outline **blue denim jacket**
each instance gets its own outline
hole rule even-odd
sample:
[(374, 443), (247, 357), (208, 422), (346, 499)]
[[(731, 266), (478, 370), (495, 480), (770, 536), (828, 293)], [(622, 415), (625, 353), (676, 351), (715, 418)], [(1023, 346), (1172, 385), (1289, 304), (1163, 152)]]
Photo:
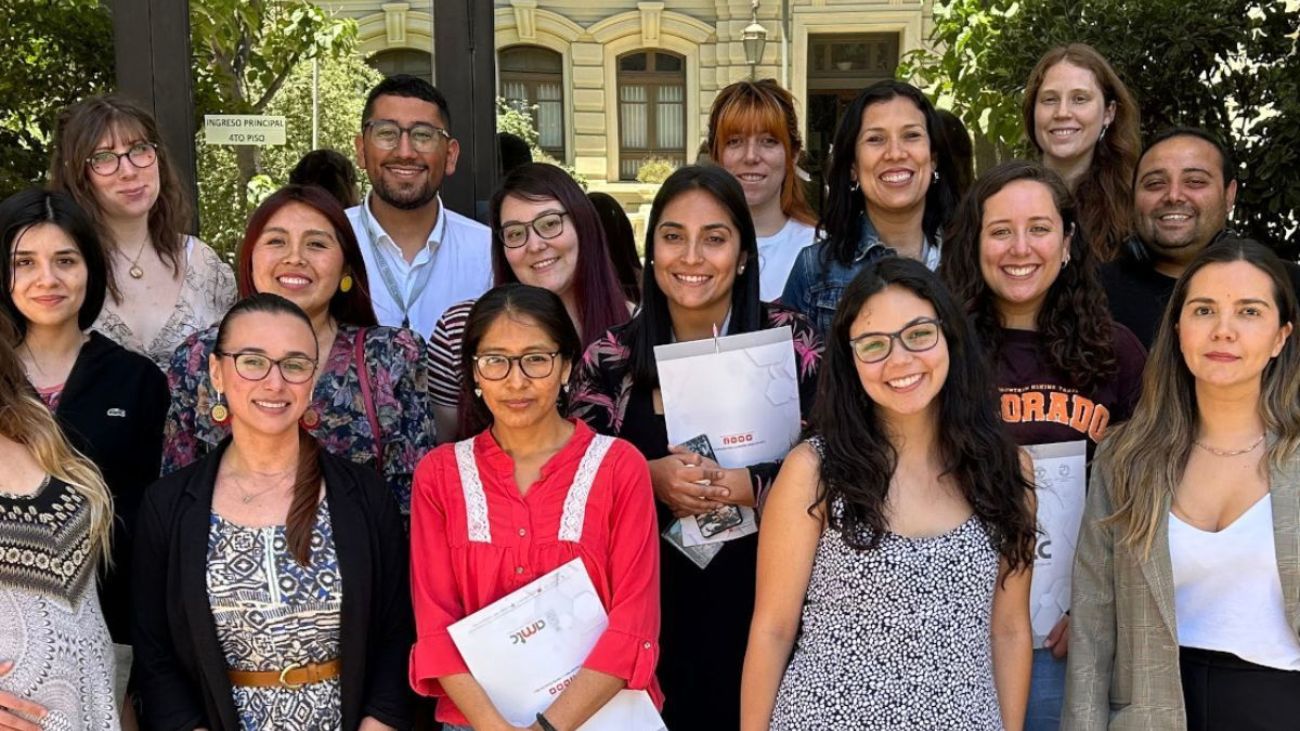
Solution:
[[(844, 290), (854, 277), (868, 264), (895, 252), (882, 241), (867, 215), (861, 216), (861, 231), (859, 243), (855, 251), (853, 262), (848, 267), (834, 259), (826, 260), (827, 239), (822, 239), (801, 250), (791, 271), (781, 298), (781, 303), (805, 315), (825, 338), (830, 329), (835, 311)], [(939, 261), (939, 236), (933, 243), (927, 240), (923, 246), (922, 261), (931, 270), (937, 269)]]

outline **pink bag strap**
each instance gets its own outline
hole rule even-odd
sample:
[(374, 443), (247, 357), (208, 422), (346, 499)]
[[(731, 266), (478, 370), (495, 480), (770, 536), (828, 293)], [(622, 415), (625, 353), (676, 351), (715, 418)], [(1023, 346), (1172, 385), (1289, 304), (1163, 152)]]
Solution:
[(382, 474), (384, 466), (384, 452), (379, 421), (374, 399), (370, 373), (364, 357), (364, 344), (367, 328), (361, 327), (357, 332), (354, 342), (354, 363), (357, 368), (365, 411), (372, 432), (377, 460), (375, 469)]

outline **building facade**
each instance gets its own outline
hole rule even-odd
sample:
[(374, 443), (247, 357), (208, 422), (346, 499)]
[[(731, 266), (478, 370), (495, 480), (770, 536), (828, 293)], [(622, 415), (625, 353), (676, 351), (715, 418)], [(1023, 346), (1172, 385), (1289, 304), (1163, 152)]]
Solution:
[[(648, 161), (693, 162), (706, 135), (709, 109), (719, 88), (744, 78), (775, 78), (791, 91), (800, 105), (800, 123), (810, 172), (816, 175), (825, 159), (831, 134), (844, 106), (864, 85), (892, 76), (901, 55), (923, 47), (928, 36), (931, 0), (759, 0), (756, 17), (767, 33), (760, 58), (750, 66), (741, 31), (752, 22), (751, 0), (493, 0), (498, 96), (525, 105), (536, 121), (541, 149), (586, 177), (592, 189), (604, 190), (620, 198), (637, 220), (657, 186), (636, 183), (638, 169)], [(436, 83), (437, 69), (432, 68), (433, 19), (430, 1), (382, 2), (375, 0), (321, 0), (322, 4), (358, 21), (362, 53), (382, 72), (422, 74)]]

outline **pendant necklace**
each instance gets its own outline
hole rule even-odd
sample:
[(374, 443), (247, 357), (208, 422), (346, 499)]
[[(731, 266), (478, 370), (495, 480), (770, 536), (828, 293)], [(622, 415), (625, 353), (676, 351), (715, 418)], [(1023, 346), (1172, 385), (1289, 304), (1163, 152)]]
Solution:
[(133, 278), (138, 280), (143, 278), (144, 274), (143, 270), (139, 265), (139, 261), (143, 253), (144, 248), (149, 242), (147, 237), (140, 247), (135, 257), (131, 261), (132, 265), (128, 271), (129, 275)]

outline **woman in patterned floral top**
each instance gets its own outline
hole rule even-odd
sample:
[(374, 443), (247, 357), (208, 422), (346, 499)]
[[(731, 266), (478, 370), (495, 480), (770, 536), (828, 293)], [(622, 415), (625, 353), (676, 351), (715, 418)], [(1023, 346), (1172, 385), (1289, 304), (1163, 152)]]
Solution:
[(230, 422), (231, 436), (200, 461), (151, 485), (141, 506), (135, 564), (137, 673), (144, 728), (222, 731), (389, 731), (410, 726), (410, 699), (403, 663), (413, 638), (405, 543), (400, 515), (381, 479), (371, 470), (330, 454), (300, 424), (311, 403), (321, 350), (307, 314), (283, 297), (261, 292), (238, 302), (221, 322), (208, 365), (213, 384), (227, 396), (217, 415)]
[(188, 234), (192, 207), (151, 115), (130, 101), (116, 96), (90, 97), (68, 108), (59, 119), (52, 164), (52, 186), (68, 192), (93, 218), (107, 253), (110, 295), (93, 327), (124, 347), (145, 354), (164, 370), (176, 346), (191, 334), (219, 320), (234, 301), (236, 290), (232, 269), (207, 245)]
[(11, 344), (17, 340), (16, 327), (0, 313), (0, 462), (4, 467), (0, 472), (0, 728), (41, 728), (116, 731), (120, 726), (113, 682), (113, 648), (95, 591), (95, 567), (108, 552), (113, 505), (106, 486), (92, 465), (77, 455), (44, 405), (31, 390), (20, 361)]
[[(242, 296), (264, 291), (279, 294), (301, 307), (311, 317), (323, 358), (311, 408), (304, 414), (304, 425), (328, 451), (377, 468), (385, 477), (404, 514), (408, 509), (412, 475), (418, 459), (433, 446), (432, 423), (427, 402), (423, 338), (410, 330), (377, 326), (370, 302), (365, 269), (353, 231), (338, 203), (320, 188), (289, 185), (268, 198), (252, 215), (238, 259)], [(164, 475), (197, 460), (218, 444), (230, 430), (210, 416), (221, 397), (207, 376), (207, 360), (216, 338), (215, 327), (193, 335), (178, 348), (171, 361), (169, 380), (173, 396), (165, 433)]]
[[(668, 444), (653, 350), (655, 345), (707, 338), (717, 332), (733, 334), (786, 326), (792, 328), (802, 411), (810, 408), (823, 346), (805, 317), (779, 306), (760, 302), (756, 235), (740, 184), (722, 168), (693, 166), (680, 169), (666, 180), (653, 204), (647, 230), (643, 307), (629, 324), (613, 328), (588, 348), (575, 374), (571, 412), (600, 432), (630, 440), (649, 461), (661, 528), (668, 528), (676, 517), (706, 513), (726, 504), (760, 507), (780, 463), (757, 464), (737, 469), (722, 469), (712, 461)], [(659, 673), (665, 696), (664, 722), (673, 730), (737, 728), (740, 672), (753, 604), (756, 538), (752, 535), (729, 542), (703, 570), (676, 550), (662, 551), (662, 653)]]

